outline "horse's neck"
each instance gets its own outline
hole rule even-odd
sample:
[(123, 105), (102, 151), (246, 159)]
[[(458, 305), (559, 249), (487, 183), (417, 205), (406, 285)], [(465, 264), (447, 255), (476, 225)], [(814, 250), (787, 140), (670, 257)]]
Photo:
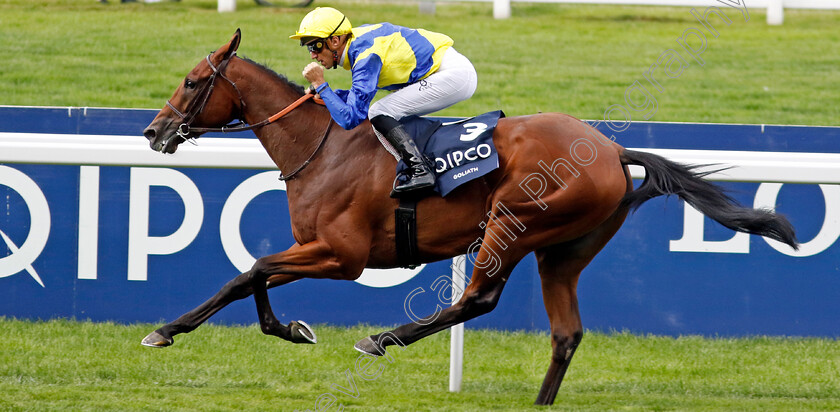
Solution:
[[(314, 103), (309, 100), (272, 124), (254, 130), (269, 155), (282, 172), (287, 175), (302, 167), (306, 169), (288, 185), (290, 199), (296, 196), (292, 186), (322, 187), (340, 190), (342, 185), (346, 186), (348, 176), (352, 174), (358, 183), (370, 185), (375, 176), (392, 176), (395, 165), (394, 159), (380, 144), (369, 125), (345, 130), (332, 122), (329, 112), (325, 107)], [(235, 75), (246, 106), (244, 116), (246, 123), (255, 124), (275, 114), (302, 96), (286, 81), (271, 73), (242, 61), (231, 75)], [(319, 147), (330, 123), (333, 123), (323, 146)], [(300, 199), (300, 203), (307, 204), (306, 199)]]
[[(276, 165), (285, 173), (289, 173), (306, 161), (311, 152), (315, 150), (329, 122), (329, 111), (310, 102), (306, 102), (283, 117), (268, 125), (255, 129), (255, 133)], [(286, 81), (267, 71), (240, 60), (230, 75), (240, 89), (245, 106), (243, 116), (244, 120), (250, 124), (255, 124), (261, 122), (284, 109), (301, 97), (300, 93)]]

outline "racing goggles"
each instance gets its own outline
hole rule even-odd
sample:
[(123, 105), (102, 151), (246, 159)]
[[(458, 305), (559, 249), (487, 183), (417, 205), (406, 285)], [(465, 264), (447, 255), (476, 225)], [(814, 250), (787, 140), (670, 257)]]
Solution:
[(317, 39), (307, 44), (306, 45), (306, 46), (309, 52), (318, 54), (322, 51), (325, 45), (325, 40), (323, 39)]

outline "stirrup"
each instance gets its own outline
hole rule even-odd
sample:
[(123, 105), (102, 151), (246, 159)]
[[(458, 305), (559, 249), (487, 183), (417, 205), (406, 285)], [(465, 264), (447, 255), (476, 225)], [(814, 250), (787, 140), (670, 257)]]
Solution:
[(397, 198), (407, 195), (417, 195), (424, 194), (434, 188), (435, 182), (434, 174), (427, 173), (428, 181), (424, 182), (412, 182), (415, 177), (409, 174), (407, 181), (400, 183), (400, 176), (396, 177), (393, 182), (390, 197)]

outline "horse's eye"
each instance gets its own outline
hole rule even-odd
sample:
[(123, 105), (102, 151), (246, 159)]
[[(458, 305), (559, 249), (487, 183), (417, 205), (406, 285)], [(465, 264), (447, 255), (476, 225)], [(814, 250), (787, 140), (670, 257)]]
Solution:
[(189, 79), (186, 79), (184, 85), (185, 88), (189, 89), (193, 89), (196, 87), (196, 83), (193, 81)]

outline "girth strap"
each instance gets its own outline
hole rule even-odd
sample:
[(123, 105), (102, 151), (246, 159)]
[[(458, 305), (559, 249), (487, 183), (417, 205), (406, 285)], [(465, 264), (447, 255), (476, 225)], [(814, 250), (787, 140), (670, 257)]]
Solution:
[(406, 198), (401, 198), (399, 206), (395, 211), (395, 239), (397, 255), (397, 262), (400, 267), (415, 268), (420, 264), (418, 253), (416, 222), (416, 209), (417, 203), (416, 199)]

